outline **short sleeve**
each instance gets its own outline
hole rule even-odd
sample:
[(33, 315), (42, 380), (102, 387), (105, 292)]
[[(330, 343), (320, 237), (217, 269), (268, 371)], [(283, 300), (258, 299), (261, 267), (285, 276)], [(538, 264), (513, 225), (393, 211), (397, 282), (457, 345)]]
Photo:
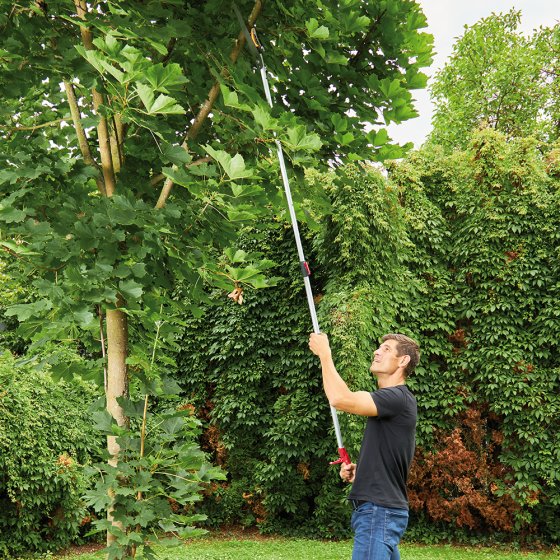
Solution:
[(379, 418), (389, 418), (397, 415), (401, 413), (405, 407), (405, 400), (403, 392), (396, 387), (390, 387), (375, 391), (371, 394), (377, 409)]

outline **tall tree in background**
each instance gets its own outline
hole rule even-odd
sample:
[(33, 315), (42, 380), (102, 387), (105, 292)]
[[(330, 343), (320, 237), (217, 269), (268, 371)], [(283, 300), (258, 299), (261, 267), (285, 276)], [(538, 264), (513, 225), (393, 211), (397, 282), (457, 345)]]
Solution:
[[(0, 29), (4, 38), (0, 52), (1, 123), (0, 232), (2, 246), (19, 262), (20, 283), (33, 285), (34, 300), (12, 306), (8, 312), (27, 324), (27, 335), (34, 340), (77, 340), (99, 356), (106, 336), (107, 348), (106, 395), (108, 409), (121, 426), (128, 420), (117, 399), (128, 393), (131, 327), (140, 339), (148, 317), (159, 316), (172, 306), (171, 292), (178, 281), (188, 288), (188, 296), (195, 305), (205, 280), (224, 288), (245, 283), (261, 288), (268, 283), (261, 273), (269, 264), (261, 256), (222, 250), (234, 244), (237, 229), (266, 211), (282, 209), (276, 161), (268, 151), (276, 136), (282, 142), (297, 178), (306, 165), (322, 167), (342, 159), (372, 160), (398, 156), (402, 150), (390, 144), (383, 124), (403, 121), (416, 115), (409, 90), (424, 87), (427, 79), (419, 70), (431, 62), (431, 36), (418, 31), (427, 24), (418, 4), (410, 0), (319, 2), (237, 2), (250, 25), (257, 21), (274, 85), (277, 107), (271, 111), (263, 99), (259, 78), (243, 48), (245, 40), (228, 2), (118, 1), (53, 0), (48, 2), (0, 3)], [(108, 449), (116, 462), (118, 447), (111, 437)]]
[(432, 97), (436, 108), (433, 123), (434, 128), (430, 138), (434, 144), (440, 144), (448, 148), (467, 148), (472, 130), (479, 128), (490, 127), (512, 137), (533, 135), (544, 141), (553, 141), (559, 136), (558, 125), (560, 118), (558, 95), (560, 64), (560, 29), (556, 27), (538, 29), (528, 37), (519, 30), (521, 12), (513, 10), (504, 14), (494, 14), (465, 29), (463, 36), (456, 42), (450, 60), (436, 76), (432, 89)]

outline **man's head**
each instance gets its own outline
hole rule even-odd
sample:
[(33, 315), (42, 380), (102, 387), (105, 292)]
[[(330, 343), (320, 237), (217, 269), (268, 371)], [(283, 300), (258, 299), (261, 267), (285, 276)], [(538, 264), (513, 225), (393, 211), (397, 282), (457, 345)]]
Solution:
[(420, 357), (419, 345), (412, 339), (404, 335), (391, 333), (383, 336), (379, 347), (374, 354), (374, 359), (370, 369), (373, 374), (380, 375), (392, 375), (400, 370), (405, 378), (413, 372), (419, 361)]

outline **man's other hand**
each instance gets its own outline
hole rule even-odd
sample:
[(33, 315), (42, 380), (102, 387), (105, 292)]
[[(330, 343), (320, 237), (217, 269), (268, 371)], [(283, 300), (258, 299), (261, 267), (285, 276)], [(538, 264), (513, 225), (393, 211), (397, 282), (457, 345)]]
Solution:
[(353, 483), (354, 481), (356, 468), (356, 464), (352, 463), (348, 464), (342, 463), (340, 470), (340, 476), (342, 480), (349, 483)]

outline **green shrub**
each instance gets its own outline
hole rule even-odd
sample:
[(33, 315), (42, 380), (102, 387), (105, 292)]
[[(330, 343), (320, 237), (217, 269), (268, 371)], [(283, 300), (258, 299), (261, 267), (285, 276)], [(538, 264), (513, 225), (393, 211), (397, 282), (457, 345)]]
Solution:
[(75, 541), (80, 535), (82, 526), (88, 522), (87, 512), (81, 497), (88, 483), (81, 467), (100, 451), (101, 442), (85, 412), (93, 394), (85, 385), (54, 383), (48, 372), (35, 370), (31, 364), (19, 365), (9, 353), (0, 354), (0, 557), (24, 553), (57, 550)]

